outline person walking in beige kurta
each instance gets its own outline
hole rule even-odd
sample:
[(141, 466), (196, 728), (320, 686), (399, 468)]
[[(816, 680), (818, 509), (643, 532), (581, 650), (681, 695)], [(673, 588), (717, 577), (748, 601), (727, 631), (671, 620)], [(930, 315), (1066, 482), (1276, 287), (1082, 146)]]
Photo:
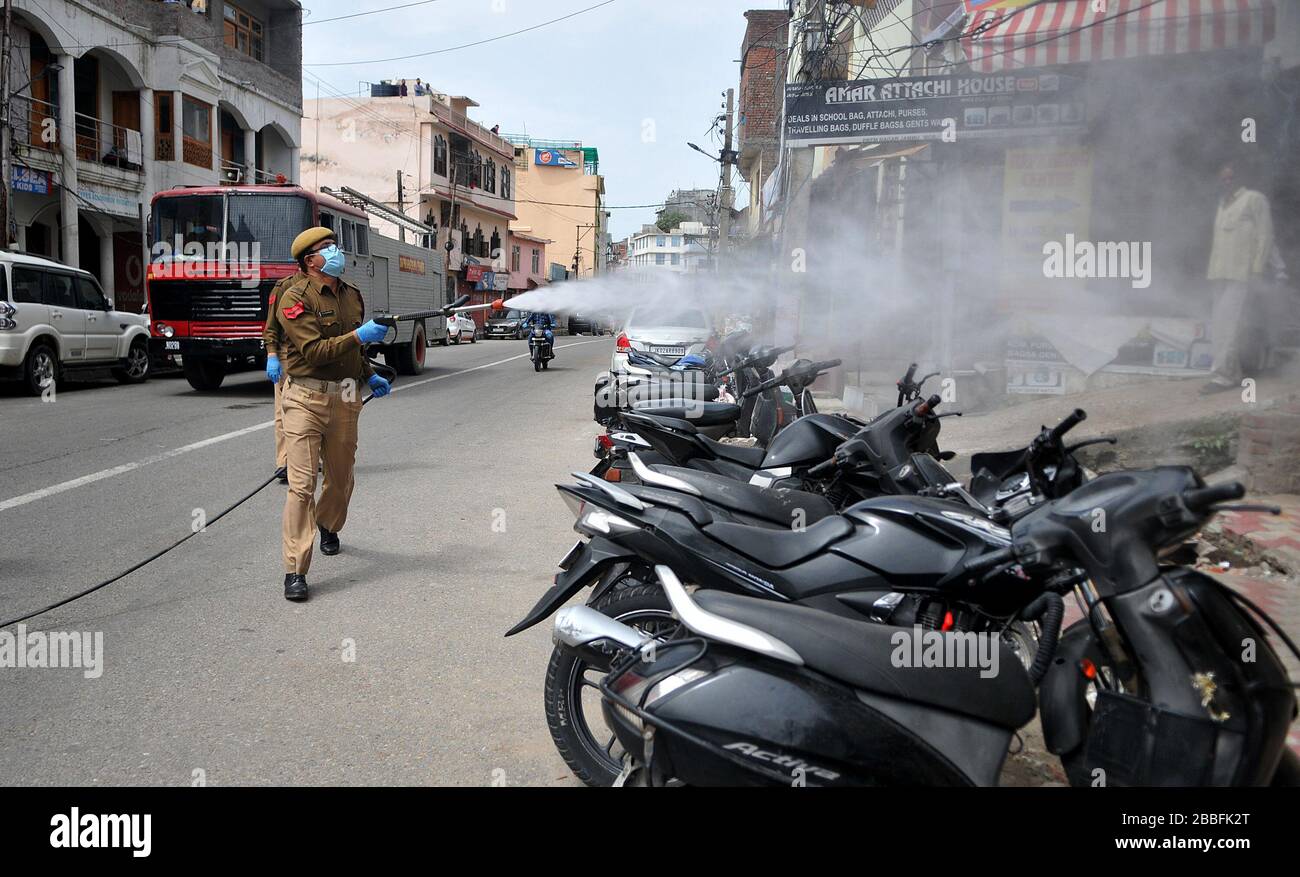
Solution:
[(1243, 321), (1249, 302), (1252, 285), (1262, 277), (1273, 250), (1273, 232), (1269, 202), (1262, 193), (1247, 188), (1238, 181), (1233, 164), (1225, 164), (1219, 171), (1220, 198), (1216, 214), (1207, 277), (1215, 287), (1215, 298), (1210, 327), (1213, 354), (1212, 379), (1201, 392), (1214, 392), (1239, 386), (1242, 379), (1241, 351)]

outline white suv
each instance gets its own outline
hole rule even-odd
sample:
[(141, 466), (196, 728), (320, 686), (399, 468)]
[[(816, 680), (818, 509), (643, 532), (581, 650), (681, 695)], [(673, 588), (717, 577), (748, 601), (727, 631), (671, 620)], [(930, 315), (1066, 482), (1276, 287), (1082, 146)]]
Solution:
[(111, 368), (115, 377), (123, 383), (143, 382), (149, 375), (148, 316), (113, 310), (113, 304), (89, 272), (36, 256), (0, 251), (0, 377), (20, 378), (33, 395), (38, 395), (66, 369)]

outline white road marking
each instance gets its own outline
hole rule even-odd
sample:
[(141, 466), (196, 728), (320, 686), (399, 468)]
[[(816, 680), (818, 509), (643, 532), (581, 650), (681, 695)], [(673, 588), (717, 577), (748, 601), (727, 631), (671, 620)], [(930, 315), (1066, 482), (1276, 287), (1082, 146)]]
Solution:
[[(0, 512), (34, 502), (41, 499), (149, 466), (181, 455), (274, 426), (274, 420), (269, 420), (255, 425), (212, 437), (135, 461), (106, 469), (53, 485), (22, 495), (0, 501)], [(526, 353), (463, 370), (403, 384), (393, 388), (394, 393), (521, 359), (530, 356)], [(606, 340), (602, 338), (555, 346), (557, 350)]]

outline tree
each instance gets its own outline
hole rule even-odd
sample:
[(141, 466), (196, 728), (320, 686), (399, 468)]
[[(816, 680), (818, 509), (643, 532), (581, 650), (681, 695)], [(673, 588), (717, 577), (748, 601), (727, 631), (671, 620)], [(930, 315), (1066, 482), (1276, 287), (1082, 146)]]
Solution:
[(690, 220), (689, 215), (677, 210), (662, 213), (655, 224), (662, 231), (667, 232), (675, 227), (679, 227), (682, 223)]

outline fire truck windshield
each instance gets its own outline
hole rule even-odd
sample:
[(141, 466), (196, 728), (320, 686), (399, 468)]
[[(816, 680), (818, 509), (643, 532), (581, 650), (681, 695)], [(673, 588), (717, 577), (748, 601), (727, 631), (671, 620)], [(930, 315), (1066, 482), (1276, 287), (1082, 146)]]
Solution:
[(290, 245), (295, 235), (312, 224), (312, 209), (309, 200), (299, 196), (236, 192), (171, 196), (158, 199), (154, 204), (154, 258), (176, 256), (222, 261), (291, 263)]

